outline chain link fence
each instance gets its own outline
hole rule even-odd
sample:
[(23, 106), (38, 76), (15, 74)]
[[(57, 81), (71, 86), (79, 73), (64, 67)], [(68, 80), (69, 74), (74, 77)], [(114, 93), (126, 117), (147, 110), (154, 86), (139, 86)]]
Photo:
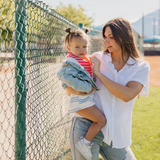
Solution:
[[(61, 84), (56, 75), (67, 52), (64, 48), (63, 44), (66, 28), (78, 29), (79, 27), (71, 22), (67, 19), (53, 10), (43, 2), (36, 2), (28, 0), (1, 0), (0, 3), (0, 160), (10, 160), (14, 159), (19, 160), (56, 160), (60, 159), (67, 160), (72, 159), (71, 156), (69, 142), (69, 133), (71, 121), (71, 115), (67, 113), (68, 99), (64, 90), (61, 86)], [(96, 30), (90, 29), (91, 44), (90, 53), (100, 50), (100, 47), (102, 43), (101, 32)]]

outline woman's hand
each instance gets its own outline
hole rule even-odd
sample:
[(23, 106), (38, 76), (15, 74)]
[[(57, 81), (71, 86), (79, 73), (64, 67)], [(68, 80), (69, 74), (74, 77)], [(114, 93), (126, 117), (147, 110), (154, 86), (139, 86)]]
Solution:
[(85, 92), (80, 92), (73, 89), (72, 87), (66, 86), (65, 90), (66, 90), (68, 96), (70, 96), (72, 94), (86, 96), (84, 95), (91, 94), (94, 90), (93, 86), (91, 90), (89, 93)]
[(91, 94), (94, 90), (93, 86), (91, 90), (88, 94)]
[(97, 76), (100, 72), (100, 68), (101, 62), (97, 57), (93, 56), (91, 59), (90, 63), (92, 64), (93, 63), (94, 64), (93, 69), (94, 74)]

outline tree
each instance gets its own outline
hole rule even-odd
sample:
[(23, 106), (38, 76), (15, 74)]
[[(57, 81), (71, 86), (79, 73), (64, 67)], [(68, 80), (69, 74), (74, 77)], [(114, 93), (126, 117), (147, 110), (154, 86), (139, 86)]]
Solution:
[[(5, 1), (0, 1), (1, 16), (0, 17), (0, 46), (2, 42), (3, 43), (5, 44), (5, 48), (4, 51), (7, 48), (11, 49), (13, 44), (13, 31), (15, 28), (14, 19), (13, 21), (14, 13), (14, 1), (10, 1), (9, 0)], [(0, 47), (1, 49), (1, 45)]]
[(70, 3), (68, 6), (64, 6), (61, 2), (59, 6), (57, 6), (56, 11), (57, 12), (61, 14), (65, 17), (67, 18), (74, 23), (78, 25), (79, 23), (83, 23), (84, 26), (88, 27), (92, 27), (93, 19), (93, 17), (89, 17), (83, 12), (86, 10), (79, 5), (78, 9), (74, 8)]

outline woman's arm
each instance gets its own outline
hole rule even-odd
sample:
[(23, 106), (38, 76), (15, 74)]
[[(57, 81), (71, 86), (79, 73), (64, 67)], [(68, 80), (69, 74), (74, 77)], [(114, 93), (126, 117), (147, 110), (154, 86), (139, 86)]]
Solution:
[(143, 87), (144, 86), (140, 83), (135, 81), (131, 81), (125, 86), (124, 86), (113, 81), (108, 78), (101, 73), (99, 72), (100, 73), (95, 73), (95, 74), (106, 88), (114, 95), (120, 99), (126, 102), (130, 101), (131, 100), (139, 94)]
[(66, 90), (67, 95), (70, 96), (72, 94), (79, 95), (83, 95), (84, 96), (88, 94), (91, 94), (94, 90), (93, 86), (91, 90), (89, 93), (85, 92), (80, 92), (73, 89), (72, 87), (66, 86), (65, 90)]
[(141, 91), (143, 87), (144, 86), (140, 83), (135, 81), (131, 81), (125, 86), (122, 85), (115, 82), (111, 80), (105, 76), (100, 72), (100, 65), (101, 63), (98, 58), (94, 57), (91, 60), (91, 64), (93, 61), (94, 65), (93, 71), (94, 73), (102, 83), (113, 95), (126, 102), (130, 101), (131, 100), (138, 95)]

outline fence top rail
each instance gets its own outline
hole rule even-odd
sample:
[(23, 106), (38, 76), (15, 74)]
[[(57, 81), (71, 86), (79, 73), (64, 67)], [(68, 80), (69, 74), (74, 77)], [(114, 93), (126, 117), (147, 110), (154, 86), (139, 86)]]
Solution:
[(101, 32), (102, 31), (98, 30), (88, 27), (85, 26), (81, 28), (76, 24), (68, 19), (62, 15), (55, 11), (55, 9), (53, 9), (49, 8), (49, 5), (48, 5), (42, 1), (34, 0), (27, 0), (28, 3), (34, 5), (36, 5), (34, 6), (44, 11), (50, 15), (60, 20), (61, 21), (62, 21), (67, 24), (73, 27), (73, 28), (82, 29), (88, 28), (90, 31), (90, 32), (101, 33)]

